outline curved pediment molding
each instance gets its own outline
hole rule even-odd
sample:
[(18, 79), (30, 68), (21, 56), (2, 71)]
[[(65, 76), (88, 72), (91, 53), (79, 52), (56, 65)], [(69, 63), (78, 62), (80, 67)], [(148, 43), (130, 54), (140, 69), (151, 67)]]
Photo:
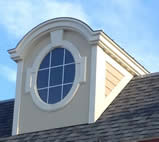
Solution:
[(71, 30), (79, 33), (90, 42), (97, 40), (101, 31), (94, 31), (85, 23), (77, 19), (73, 18), (65, 17), (60, 17), (62, 18), (57, 18), (49, 20), (40, 24), (28, 32), (20, 41), (17, 45), (16, 48), (8, 50), (9, 54), (10, 54), (12, 59), (17, 62), (23, 59), (23, 55), (29, 47), (28, 45), (34, 40), (39, 38), (43, 35), (51, 32), (57, 30)]

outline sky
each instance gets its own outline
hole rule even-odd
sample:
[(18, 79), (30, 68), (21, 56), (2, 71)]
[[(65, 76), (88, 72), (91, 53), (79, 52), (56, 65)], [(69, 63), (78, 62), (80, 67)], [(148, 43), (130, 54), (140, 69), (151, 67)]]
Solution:
[(73, 17), (81, 20), (87, 23), (92, 28), (95, 30), (101, 29), (141, 64), (148, 70), (151, 72), (159, 72), (159, 27), (159, 1), (155, 0), (1, 0), (0, 3), (0, 70), (0, 101), (3, 100), (14, 98), (15, 96), (16, 78), (17, 66), (15, 62), (11, 60), (9, 55), (6, 50), (10, 49), (15, 48), (17, 44), (24, 35), (34, 27), (44, 21), (57, 17)]

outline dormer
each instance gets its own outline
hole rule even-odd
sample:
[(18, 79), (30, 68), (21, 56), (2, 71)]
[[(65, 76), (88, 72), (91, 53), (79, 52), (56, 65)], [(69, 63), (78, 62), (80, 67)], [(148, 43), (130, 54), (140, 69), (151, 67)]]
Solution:
[(122, 49), (102, 31), (94, 31), (85, 23), (79, 20), (71, 18), (56, 18), (40, 24), (27, 33), (18, 44), (16, 48), (9, 50), (11, 57), (18, 64), (16, 88), (16, 94), (14, 110), (13, 129), (13, 135), (49, 129), (91, 123), (95, 123), (96, 121), (133, 77), (134, 76), (143, 75), (148, 73), (148, 71)]

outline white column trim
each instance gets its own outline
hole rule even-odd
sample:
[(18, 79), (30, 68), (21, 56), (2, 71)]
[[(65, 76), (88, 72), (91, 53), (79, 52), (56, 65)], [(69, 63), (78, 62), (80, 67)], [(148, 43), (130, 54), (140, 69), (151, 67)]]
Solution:
[(23, 66), (24, 62), (23, 61), (19, 61), (21, 62), (18, 62), (17, 72), (16, 87), (16, 97), (14, 103), (14, 111), (13, 118), (12, 131), (12, 135), (16, 135), (19, 134), (19, 115), (20, 111), (21, 99), (22, 92), (21, 90), (22, 86), (22, 82)]
[(89, 114), (88, 123), (92, 123), (94, 122), (95, 114), (95, 103), (96, 87), (96, 71), (97, 67), (96, 69), (97, 64), (96, 66), (97, 62), (97, 48), (95, 45), (93, 48), (92, 46), (91, 54), (92, 52), (91, 57), (91, 66), (90, 81), (90, 92), (89, 107)]

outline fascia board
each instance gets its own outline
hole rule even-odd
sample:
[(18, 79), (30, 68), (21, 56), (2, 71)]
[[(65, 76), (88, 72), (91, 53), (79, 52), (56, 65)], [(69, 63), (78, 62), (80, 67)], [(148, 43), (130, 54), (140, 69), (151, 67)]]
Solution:
[(103, 48), (104, 51), (113, 58), (119, 63), (127, 70), (132, 74), (135, 75), (142, 75), (150, 73), (132, 57), (125, 51), (114, 42), (107, 36), (103, 32), (99, 31), (98, 34), (95, 35), (93, 39), (92, 37), (93, 40), (90, 41), (90, 44), (94, 44), (99, 45), (97, 46)]
[(103, 38), (108, 41), (109, 41), (109, 43), (113, 45), (114, 49), (113, 47), (112, 50), (117, 51), (119, 51), (119, 53), (124, 55), (126, 59), (127, 58), (129, 61), (130, 62), (131, 62), (137, 67), (141, 70), (142, 70), (142, 71), (144, 74), (151, 73), (147, 70), (141, 65), (131, 56), (123, 49), (109, 37), (103, 32), (101, 32), (101, 36), (99, 36)]

